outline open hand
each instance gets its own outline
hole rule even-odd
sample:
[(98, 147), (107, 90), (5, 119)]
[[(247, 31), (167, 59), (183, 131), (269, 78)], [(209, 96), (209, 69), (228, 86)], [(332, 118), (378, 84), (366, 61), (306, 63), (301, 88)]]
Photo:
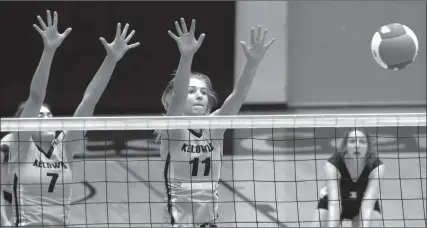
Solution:
[(269, 47), (274, 43), (275, 39), (270, 40), (267, 44), (263, 44), (265, 43), (265, 38), (267, 34), (268, 30), (266, 28), (262, 34), (261, 33), (261, 26), (258, 26), (257, 33), (255, 36), (255, 30), (256, 29), (252, 28), (251, 33), (251, 38), (250, 45), (247, 45), (245, 42), (241, 41), (240, 43), (243, 49), (243, 50), (248, 62), (260, 62), (264, 56)]
[(47, 15), (47, 26), (39, 15), (37, 18), (40, 24), (41, 28), (35, 24), (33, 26), (39, 33), (42, 36), (45, 48), (54, 49), (58, 48), (61, 44), (62, 42), (68, 35), (72, 30), (71, 28), (67, 28), (64, 33), (60, 34), (57, 29), (58, 23), (58, 17), (57, 12), (54, 12), (54, 17), (52, 22), (52, 17), (50, 11), (48, 10), (46, 11)]
[(178, 37), (169, 30), (168, 31), (169, 35), (177, 42), (179, 50), (182, 56), (183, 55), (190, 55), (194, 54), (198, 50), (202, 43), (205, 37), (205, 33), (200, 35), (198, 40), (195, 39), (195, 20), (193, 19), (191, 24), (190, 31), (187, 30), (187, 27), (184, 19), (182, 17), (181, 19), (181, 23), (182, 29), (180, 28), (179, 24), (176, 20), (175, 22), (175, 26), (177, 31)]
[(126, 35), (127, 33), (129, 28), (129, 24), (126, 24), (122, 32), (121, 29), (121, 24), (119, 23), (118, 22), (115, 38), (113, 42), (109, 44), (106, 41), (103, 37), (100, 37), (100, 40), (104, 46), (107, 52), (107, 56), (112, 58), (113, 60), (117, 62), (118, 61), (123, 57), (127, 50), (134, 48), (140, 45), (140, 43), (139, 42), (128, 45), (127, 43), (129, 42), (135, 33), (134, 29), (131, 32), (127, 37)]

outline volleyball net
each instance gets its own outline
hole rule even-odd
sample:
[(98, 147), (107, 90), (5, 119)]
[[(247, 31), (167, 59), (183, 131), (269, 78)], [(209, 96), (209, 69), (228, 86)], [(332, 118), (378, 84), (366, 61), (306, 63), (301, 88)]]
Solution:
[(76, 151), (73, 163), (73, 183), (55, 183), (58, 184), (72, 184), (73, 190), (70, 218), (70, 226), (151, 227), (162, 227), (164, 209), (166, 202), (164, 197), (165, 183), (163, 174), (164, 162), (160, 158), (160, 145), (153, 134), (156, 129), (170, 130), (175, 129), (227, 129), (224, 140), (224, 151), (219, 188), (218, 217), (217, 225), (227, 227), (306, 227), (312, 224), (321, 189), (325, 186), (325, 177), (324, 166), (328, 158), (338, 150), (346, 129), (354, 127), (364, 127), (370, 132), (373, 145), (373, 149), (386, 166), (385, 176), (380, 182), (380, 203), (382, 210), (382, 224), (387, 227), (426, 227), (426, 113), (403, 113), (383, 114), (258, 115), (183, 117), (149, 116), (72, 118), (50, 118), (46, 119), (24, 118), (1, 118), (1, 131), (4, 135), (11, 132), (24, 131), (48, 131), (87, 130), (86, 137), (81, 136), (85, 146), (83, 151)]

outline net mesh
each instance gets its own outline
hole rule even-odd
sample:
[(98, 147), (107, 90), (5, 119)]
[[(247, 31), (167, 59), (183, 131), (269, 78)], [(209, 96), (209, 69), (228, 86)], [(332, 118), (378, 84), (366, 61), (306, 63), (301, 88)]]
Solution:
[[(160, 158), (160, 143), (153, 134), (155, 129), (228, 129), (225, 134), (219, 190), (217, 225), (227, 227), (306, 227), (312, 224), (320, 196), (325, 185), (324, 164), (338, 148), (346, 129), (350, 127), (365, 127), (371, 135), (374, 150), (386, 166), (384, 178), (380, 182), (379, 202), (382, 210), (381, 224), (387, 227), (426, 227), (426, 113), (403, 114), (299, 115), (269, 115), (202, 117), (116, 117), (25, 119), (1, 118), (1, 133), (5, 134), (20, 131), (46, 131), (87, 130), (86, 136), (80, 139), (84, 144), (83, 151), (75, 151), (72, 164), (73, 176), (71, 183), (55, 183), (72, 186), (72, 197), (69, 222), (69, 226), (152, 227), (164, 227), (165, 183), (163, 172), (165, 161)], [(3, 209), (9, 207), (15, 212), (16, 205), (5, 202)], [(13, 181), (5, 183), (2, 175), (2, 185), (12, 185)], [(352, 226), (348, 221), (344, 221), (343, 226)]]

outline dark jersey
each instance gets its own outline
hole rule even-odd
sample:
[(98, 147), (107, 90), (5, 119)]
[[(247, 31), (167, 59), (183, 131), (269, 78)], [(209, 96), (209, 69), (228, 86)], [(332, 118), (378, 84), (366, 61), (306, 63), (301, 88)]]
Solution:
[(367, 188), (369, 181), (369, 176), (372, 171), (383, 163), (376, 155), (373, 155), (367, 159), (367, 162), (362, 172), (357, 181), (353, 181), (344, 160), (344, 153), (336, 153), (328, 159), (328, 162), (334, 165), (340, 173), (341, 177), (339, 182), (342, 202), (342, 208), (355, 208), (359, 209), (365, 192)]

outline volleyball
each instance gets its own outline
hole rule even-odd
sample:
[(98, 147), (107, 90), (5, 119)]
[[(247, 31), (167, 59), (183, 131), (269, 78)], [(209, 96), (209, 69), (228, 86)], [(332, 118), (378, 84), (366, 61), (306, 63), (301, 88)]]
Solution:
[(393, 24), (384, 25), (374, 33), (371, 43), (371, 52), (375, 60), (382, 68), (390, 70), (400, 70), (407, 67), (410, 64), (414, 62), (418, 52), (419, 46), (417, 38), (414, 32), (408, 27), (404, 25), (397, 23), (391, 23)]

